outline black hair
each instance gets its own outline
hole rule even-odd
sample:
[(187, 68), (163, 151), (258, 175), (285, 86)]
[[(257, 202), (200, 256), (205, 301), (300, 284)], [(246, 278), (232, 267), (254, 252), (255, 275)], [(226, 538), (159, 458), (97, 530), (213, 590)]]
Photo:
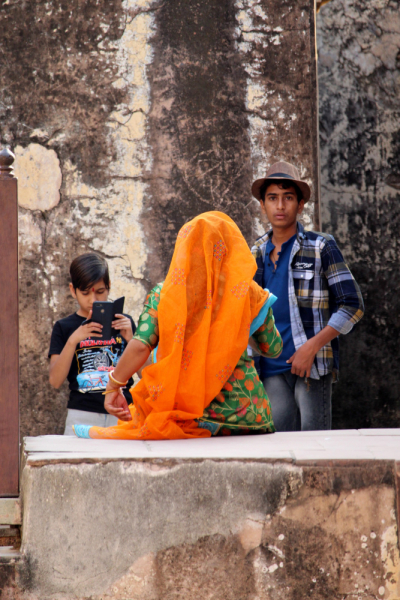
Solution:
[(103, 279), (106, 288), (110, 289), (110, 281), (107, 261), (99, 255), (91, 252), (80, 255), (73, 260), (70, 266), (70, 274), (73, 287), (82, 291), (86, 290), (94, 284)]
[(263, 183), (260, 188), (260, 195), (263, 202), (265, 202), (265, 197), (267, 189), (270, 185), (276, 184), (283, 189), (286, 190), (292, 186), (295, 190), (296, 194), (298, 203), (304, 198), (302, 191), (296, 183), (291, 181), (287, 179), (266, 179)]

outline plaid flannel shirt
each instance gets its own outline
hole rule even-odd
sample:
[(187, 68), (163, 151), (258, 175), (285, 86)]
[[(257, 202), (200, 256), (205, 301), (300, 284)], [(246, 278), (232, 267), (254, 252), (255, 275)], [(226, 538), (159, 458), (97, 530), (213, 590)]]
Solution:
[[(325, 327), (328, 324), (342, 334), (347, 334), (362, 317), (365, 312), (361, 292), (340, 251), (333, 236), (319, 232), (305, 231), (302, 225), (298, 223), (296, 241), (295, 239), (289, 261), (288, 282), (288, 290), (292, 335), (296, 350)], [(337, 379), (339, 367), (339, 342), (337, 337), (317, 352), (311, 372), (311, 378), (318, 379), (322, 376), (332, 372), (334, 380)], [(268, 240), (272, 233), (272, 229), (257, 240), (252, 249), (252, 253), (257, 263), (257, 269), (254, 280), (263, 287), (263, 278), (265, 255)]]

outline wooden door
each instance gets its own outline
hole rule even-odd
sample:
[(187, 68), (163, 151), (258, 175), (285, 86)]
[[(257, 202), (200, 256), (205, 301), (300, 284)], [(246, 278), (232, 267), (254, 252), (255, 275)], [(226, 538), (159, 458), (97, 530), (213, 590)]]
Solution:
[(17, 180), (12, 173), (12, 164), (15, 156), (8, 150), (3, 150), (0, 154), (0, 497), (7, 497), (18, 496), (19, 490), (19, 347), (18, 314), (18, 217), (17, 194)]

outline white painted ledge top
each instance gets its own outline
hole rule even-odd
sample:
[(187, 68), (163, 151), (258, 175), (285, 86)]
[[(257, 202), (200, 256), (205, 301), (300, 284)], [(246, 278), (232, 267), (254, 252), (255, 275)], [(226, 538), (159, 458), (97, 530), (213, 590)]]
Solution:
[(320, 460), (400, 460), (400, 429), (341, 430), (301, 432), (285, 432), (266, 435), (222, 437), (202, 439), (155, 441), (93, 440), (66, 436), (42, 436), (25, 438), (23, 449), (27, 465), (57, 462), (77, 462), (118, 460), (169, 459), (187, 460), (208, 459), (315, 461)]

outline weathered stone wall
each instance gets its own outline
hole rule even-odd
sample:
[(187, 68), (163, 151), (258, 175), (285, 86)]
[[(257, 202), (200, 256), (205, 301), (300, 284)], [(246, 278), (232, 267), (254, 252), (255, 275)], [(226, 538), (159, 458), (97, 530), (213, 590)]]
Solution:
[(312, 598), (318, 600), (367, 599), (399, 600), (399, 555), (396, 521), (395, 461), (327, 461), (320, 464), (270, 460), (129, 460), (97, 459), (88, 452), (86, 460), (72, 456), (70, 465), (68, 453), (55, 453), (49, 461), (39, 451), (24, 468), (22, 482), (24, 510), (22, 556), (15, 583), (5, 581), (4, 592), (6, 598), (22, 600), (74, 599), (113, 600), (212, 600), (296, 600)]
[(323, 230), (334, 234), (362, 289), (366, 306), (366, 316), (353, 333), (342, 339), (341, 351), (342, 375), (334, 394), (334, 427), (400, 427), (400, 395), (398, 370), (400, 361), (398, 338), (399, 312), (400, 252), (397, 239), (400, 222), (400, 104), (400, 2), (391, 0), (335, 0), (322, 7), (317, 17), (318, 29), (321, 165), (321, 196)]
[[(149, 0), (39, 0), (35, 2), (3, 2), (0, 19), (1, 75), (0, 107), (2, 144), (9, 144), (15, 152), (20, 195), (20, 309), (22, 434), (62, 433), (68, 390), (57, 393), (47, 384), (47, 352), (53, 321), (76, 310), (67, 290), (69, 262), (79, 253), (94, 249), (109, 259), (114, 297), (124, 294), (127, 298), (126, 309), (136, 318), (147, 290), (165, 275), (177, 231), (187, 219), (210, 208), (225, 211), (237, 221), (250, 244), (262, 231), (257, 204), (250, 195), (251, 182), (277, 159), (293, 161), (318, 193), (318, 175), (314, 9), (313, 0), (205, 0), (201, 2)], [(315, 205), (311, 202), (304, 217), (304, 224), (311, 225)]]

